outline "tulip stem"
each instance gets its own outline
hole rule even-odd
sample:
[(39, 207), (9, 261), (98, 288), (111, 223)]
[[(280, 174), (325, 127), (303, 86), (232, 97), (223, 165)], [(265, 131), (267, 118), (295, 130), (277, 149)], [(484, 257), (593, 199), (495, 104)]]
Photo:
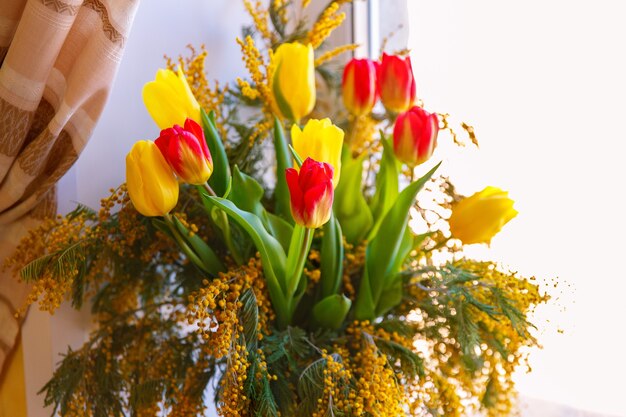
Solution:
[[(239, 265), (243, 265), (243, 260), (236, 248), (233, 241), (229, 223), (228, 216), (223, 210), (219, 210), (222, 218), (223, 229), (222, 230), (225, 240), (226, 245), (236, 263)], [(210, 196), (216, 197), (217, 195), (210, 185), (208, 183), (204, 183), (204, 187), (207, 191)]]
[(175, 225), (169, 213), (167, 213), (163, 216), (174, 238), (182, 250), (188, 257), (192, 262), (205, 272), (209, 272), (207, 268), (202, 261), (194, 251), (185, 243)]
[(348, 136), (347, 137), (347, 141), (346, 141), (349, 146), (352, 147), (354, 139), (355, 139), (357, 133), (357, 129), (361, 116), (354, 116), (350, 124), (351, 124)]
[(302, 274), (306, 260), (308, 256), (312, 241), (312, 229), (302, 226), (296, 224), (289, 251), (288, 258), (295, 256), (294, 261), (288, 261), (287, 270), (287, 308), (289, 315), (289, 321), (290, 323), (298, 301), (296, 299), (296, 294), (300, 285)]
[(210, 195), (216, 197), (217, 195), (210, 185), (208, 183), (204, 183), (204, 187)]

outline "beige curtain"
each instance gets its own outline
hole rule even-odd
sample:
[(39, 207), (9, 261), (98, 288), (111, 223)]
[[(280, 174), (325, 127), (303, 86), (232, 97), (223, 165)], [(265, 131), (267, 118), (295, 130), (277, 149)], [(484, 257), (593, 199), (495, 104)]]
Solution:
[[(56, 210), (55, 184), (75, 162), (88, 140), (103, 109), (122, 55), (125, 43), (139, 0), (0, 0), (0, 264), (10, 255), (21, 238), (27, 231), (44, 217), (54, 215)], [(0, 275), (0, 372), (6, 365), (6, 359), (15, 345), (20, 325), (14, 314), (24, 301), (27, 289), (5, 270)]]

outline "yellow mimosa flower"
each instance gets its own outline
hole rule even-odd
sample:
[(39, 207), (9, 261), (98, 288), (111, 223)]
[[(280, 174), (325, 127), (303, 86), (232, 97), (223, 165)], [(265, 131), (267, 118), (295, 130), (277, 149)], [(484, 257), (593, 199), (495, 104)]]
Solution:
[(281, 44), (274, 53), (272, 65), (274, 71), (271, 81), (271, 89), (278, 109), (283, 116), (297, 123), (312, 111), (315, 105), (316, 97), (314, 60), (313, 46), (295, 42)]
[(173, 172), (156, 144), (151, 141), (144, 140), (136, 142), (126, 157), (126, 183), (129, 196), (136, 210), (145, 216), (151, 217), (156, 216), (163, 216), (171, 211), (178, 202), (179, 184)]
[(160, 129), (165, 129), (177, 125), (182, 126), (188, 117), (201, 125), (202, 124), (200, 107), (187, 82), (185, 75), (179, 66), (177, 72), (166, 69), (158, 69), (155, 80), (149, 82), (144, 85), (142, 93), (144, 103), (149, 113)]
[(505, 224), (515, 217), (519, 213), (513, 207), (514, 201), (508, 197), (508, 193), (498, 188), (489, 186), (473, 195), (458, 202), (452, 209), (452, 213), (449, 220), (450, 229), (453, 237), (461, 240), (464, 244), (483, 243), (490, 243), (491, 239), (498, 233)]
[(333, 166), (334, 171), (333, 184), (335, 188), (340, 180), (341, 162), (341, 154), (344, 136), (343, 130), (336, 126), (327, 118), (320, 120), (310, 119), (302, 131), (295, 123), (292, 127), (291, 132), (291, 138), (293, 147), (300, 157), (304, 160), (308, 157), (320, 162), (325, 162)]

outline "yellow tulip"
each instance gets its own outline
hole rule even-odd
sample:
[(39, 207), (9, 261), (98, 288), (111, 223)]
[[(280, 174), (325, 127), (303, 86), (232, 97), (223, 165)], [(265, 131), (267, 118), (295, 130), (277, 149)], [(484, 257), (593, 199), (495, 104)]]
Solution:
[(505, 224), (515, 217), (518, 213), (513, 207), (514, 201), (509, 198), (507, 192), (495, 187), (488, 186), (483, 190), (458, 202), (452, 209), (452, 213), (449, 222), (451, 232), (453, 237), (461, 240), (464, 244), (483, 243), (490, 243), (491, 239), (498, 233)]
[(183, 126), (187, 117), (202, 125), (200, 106), (194, 96), (180, 67), (176, 72), (166, 69), (158, 69), (155, 80), (149, 82), (144, 85), (142, 93), (144, 103), (149, 113), (158, 126), (162, 130), (177, 125)]
[(308, 157), (320, 162), (326, 162), (334, 168), (333, 186), (336, 187), (340, 179), (341, 163), (341, 153), (344, 136), (343, 130), (336, 126), (327, 118), (320, 120), (310, 119), (302, 131), (295, 123), (292, 127), (291, 134), (292, 145), (299, 156), (304, 160)]
[(179, 184), (173, 172), (157, 146), (154, 142), (145, 140), (136, 142), (126, 157), (126, 183), (129, 196), (137, 211), (147, 217), (163, 216), (171, 211), (178, 202)]
[(316, 97), (314, 61), (314, 54), (312, 46), (295, 43), (285, 43), (279, 46), (273, 55), (272, 64), (274, 71), (271, 81), (271, 88), (278, 109), (283, 116), (297, 123), (312, 111), (315, 105)]

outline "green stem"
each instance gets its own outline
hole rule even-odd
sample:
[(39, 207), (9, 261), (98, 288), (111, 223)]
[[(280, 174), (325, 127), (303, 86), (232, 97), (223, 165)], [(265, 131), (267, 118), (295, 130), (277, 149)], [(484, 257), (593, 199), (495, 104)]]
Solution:
[(293, 234), (288, 256), (288, 262), (286, 270), (287, 291), (286, 296), (288, 318), (288, 322), (291, 323), (294, 312), (300, 297), (296, 297), (296, 293), (301, 282), (303, 269), (306, 262), (312, 241), (313, 234), (311, 229), (296, 224)]
[(209, 272), (206, 267), (202, 261), (188, 245), (183, 240), (174, 224), (170, 214), (168, 213), (163, 216), (173, 236), (177, 243), (190, 260), (205, 272)]
[[(222, 231), (223, 233), (226, 245), (232, 256), (235, 261), (238, 265), (242, 265), (243, 261), (242, 257), (237, 250), (232, 239), (232, 235), (228, 218), (227, 214), (222, 210), (220, 210), (220, 213), (224, 227)], [(217, 196), (215, 192), (209, 184), (205, 182), (204, 186), (207, 191), (210, 195), (215, 197)]]
[(299, 282), (309, 251), (311, 243), (312, 229), (304, 228), (301, 241), (299, 243), (299, 250), (297, 255), (297, 259), (294, 265), (293, 273), (293, 277), (288, 277), (289, 281), (288, 296), (293, 297), (298, 287)]
[(349, 149), (352, 149), (352, 146), (356, 137), (357, 132), (357, 128), (359, 124), (361, 117), (362, 116), (354, 116), (350, 123), (350, 126), (349, 133), (346, 139), (347, 144)]

